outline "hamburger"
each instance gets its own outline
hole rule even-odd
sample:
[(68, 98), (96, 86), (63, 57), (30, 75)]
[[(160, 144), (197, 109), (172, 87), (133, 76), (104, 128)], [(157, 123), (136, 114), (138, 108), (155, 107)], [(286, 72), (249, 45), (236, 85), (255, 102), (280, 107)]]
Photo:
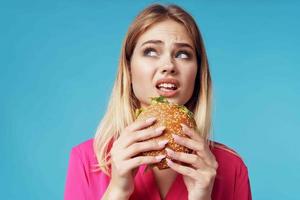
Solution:
[[(165, 97), (161, 96), (157, 97), (151, 98), (151, 104), (146, 108), (141, 108), (136, 110), (136, 120), (145, 120), (151, 117), (156, 117), (156, 123), (147, 128), (156, 128), (162, 126), (166, 127), (164, 131), (160, 136), (149, 139), (150, 140), (163, 140), (167, 139), (168, 141), (164, 149), (160, 150), (155, 150), (141, 153), (140, 155), (145, 156), (150, 156), (167, 155), (165, 148), (173, 149), (173, 151), (180, 152), (191, 153), (192, 151), (185, 147), (175, 143), (174, 138), (173, 140), (172, 134), (178, 135), (182, 137), (188, 137), (184, 133), (180, 124), (182, 123), (186, 125), (191, 128), (196, 129), (196, 123), (193, 116), (193, 113), (186, 108), (185, 106), (173, 103), (169, 103)], [(157, 167), (160, 169), (164, 169), (169, 168), (166, 162), (165, 158), (158, 163), (150, 165), (152, 167)]]

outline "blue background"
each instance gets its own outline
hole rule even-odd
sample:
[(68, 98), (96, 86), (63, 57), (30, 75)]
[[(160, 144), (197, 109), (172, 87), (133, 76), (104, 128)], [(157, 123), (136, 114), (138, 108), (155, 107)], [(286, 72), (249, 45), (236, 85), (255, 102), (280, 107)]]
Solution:
[[(154, 1), (137, 1), (133, 3), (113, 1), (108, 2), (75, 0), (23, 1), (1, 1), (0, 10), (0, 54), (0, 125), (1, 141), (0, 187), (1, 199), (62, 199), (64, 190), (66, 172), (71, 147), (92, 137), (105, 110), (115, 76), (122, 42), (129, 25), (140, 10)], [(300, 45), (299, 1), (261, 1), (190, 1), (169, 1), (182, 6), (194, 16), (203, 34), (209, 58), (214, 88), (213, 136), (215, 140), (224, 143), (238, 151), (243, 158), (249, 169), (253, 195), (253, 199), (264, 200), (300, 199), (299, 189), (300, 173), (299, 138), (300, 140), (299, 119), (300, 85), (299, 81)]]

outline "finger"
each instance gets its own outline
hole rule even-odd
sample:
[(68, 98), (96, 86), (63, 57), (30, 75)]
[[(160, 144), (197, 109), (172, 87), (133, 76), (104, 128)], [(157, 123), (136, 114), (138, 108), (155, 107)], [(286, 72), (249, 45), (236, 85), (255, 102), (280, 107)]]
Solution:
[(166, 159), (167, 163), (169, 167), (173, 169), (175, 171), (183, 175), (188, 176), (194, 179), (197, 175), (197, 174), (196, 170), (190, 167), (184, 166), (176, 163), (167, 158)]
[(125, 128), (126, 131), (128, 132), (132, 132), (140, 130), (150, 126), (151, 125), (156, 121), (156, 118), (154, 117), (150, 117), (152, 118), (148, 118), (147, 120), (138, 120), (134, 122)]
[(204, 144), (200, 142), (186, 137), (182, 137), (178, 135), (174, 134), (172, 134), (172, 136), (175, 142), (180, 145), (184, 146), (192, 150), (197, 151), (203, 151), (205, 147), (205, 145)]
[(147, 140), (154, 137), (158, 136), (162, 134), (166, 128), (165, 126), (161, 126), (159, 127), (158, 127), (154, 129), (155, 128), (144, 129), (136, 132), (134, 140), (137, 141), (142, 141)]
[(168, 148), (164, 149), (166, 150), (167, 154), (171, 159), (183, 162), (184, 163), (186, 163), (192, 166), (197, 169), (205, 169), (207, 167), (206, 164), (198, 155), (185, 153), (181, 152), (177, 152), (172, 150)]
[(161, 126), (155, 129), (153, 128), (145, 129), (138, 131), (132, 133), (132, 134), (126, 136), (128, 137), (124, 139), (123, 146), (126, 147), (127, 147), (132, 144), (137, 142), (146, 140), (151, 138), (156, 137), (162, 134), (166, 127), (165, 126)]
[(204, 144), (205, 141), (203, 137), (201, 137), (199, 133), (198, 133), (193, 129), (182, 123), (181, 122), (182, 129), (184, 133), (190, 137), (190, 138), (200, 142), (203, 142)]
[(130, 158), (140, 153), (149, 151), (154, 150), (159, 150), (165, 147), (165, 146), (168, 142), (167, 138), (166, 140), (150, 140), (148, 141), (135, 143), (131, 145), (126, 149), (125, 158), (126, 159)]
[(160, 162), (162, 159), (166, 157), (166, 155), (160, 155), (156, 156), (141, 156), (135, 157), (124, 162), (124, 168), (127, 168), (129, 170), (133, 169), (141, 165), (146, 164), (152, 164)]
[(180, 145), (184, 146), (190, 149), (195, 151), (208, 165), (213, 165), (215, 160), (213, 155), (209, 149), (206, 144), (199, 141), (196, 141), (192, 139), (185, 137), (181, 137), (175, 134), (172, 134), (173, 137), (175, 142)]
[(156, 118), (155, 117), (151, 117), (146, 120), (138, 120), (127, 126), (122, 132), (119, 138), (120, 139), (120, 143), (119, 145), (123, 147), (126, 147), (134, 142), (134, 136), (132, 133), (136, 131), (144, 129), (152, 125), (156, 120)]

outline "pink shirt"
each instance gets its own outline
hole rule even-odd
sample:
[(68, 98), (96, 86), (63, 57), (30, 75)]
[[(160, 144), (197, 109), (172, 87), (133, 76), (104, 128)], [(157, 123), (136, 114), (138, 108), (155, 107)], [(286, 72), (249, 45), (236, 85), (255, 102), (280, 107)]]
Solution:
[[(97, 164), (97, 160), (93, 150), (93, 139), (91, 139), (74, 147), (71, 152), (66, 181), (65, 195), (64, 200), (100, 200), (105, 192), (110, 180), (110, 178), (100, 171), (96, 172), (91, 171), (92, 165)], [(219, 164), (212, 194), (212, 200), (252, 200), (247, 168), (240, 157), (232, 150), (221, 144), (215, 142), (215, 146), (211, 150), (215, 156)], [(152, 170), (148, 170), (144, 173), (145, 165), (141, 165), (135, 177), (135, 189), (130, 198), (132, 200), (136, 200), (140, 199), (147, 200), (161, 200), (158, 187), (155, 181), (154, 175)], [(178, 174), (167, 194), (165, 200), (171, 200), (175, 199), (186, 200), (188, 195), (183, 179), (182, 175)]]

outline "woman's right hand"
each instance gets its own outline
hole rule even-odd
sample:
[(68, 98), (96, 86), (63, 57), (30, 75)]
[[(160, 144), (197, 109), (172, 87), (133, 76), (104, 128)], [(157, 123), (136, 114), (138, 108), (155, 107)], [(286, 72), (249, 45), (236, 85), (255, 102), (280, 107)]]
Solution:
[(143, 164), (148, 164), (160, 162), (166, 155), (152, 156), (136, 156), (141, 153), (152, 150), (159, 150), (163, 148), (167, 144), (168, 140), (158, 141), (152, 140), (144, 141), (162, 134), (165, 127), (152, 128), (146, 129), (153, 124), (157, 120), (154, 118), (150, 118), (145, 121), (136, 121), (128, 126), (121, 132), (119, 137), (114, 143), (111, 150), (111, 155), (112, 173), (110, 189), (121, 192), (125, 196), (130, 196), (134, 190), (134, 177), (137, 171), (138, 167)]

